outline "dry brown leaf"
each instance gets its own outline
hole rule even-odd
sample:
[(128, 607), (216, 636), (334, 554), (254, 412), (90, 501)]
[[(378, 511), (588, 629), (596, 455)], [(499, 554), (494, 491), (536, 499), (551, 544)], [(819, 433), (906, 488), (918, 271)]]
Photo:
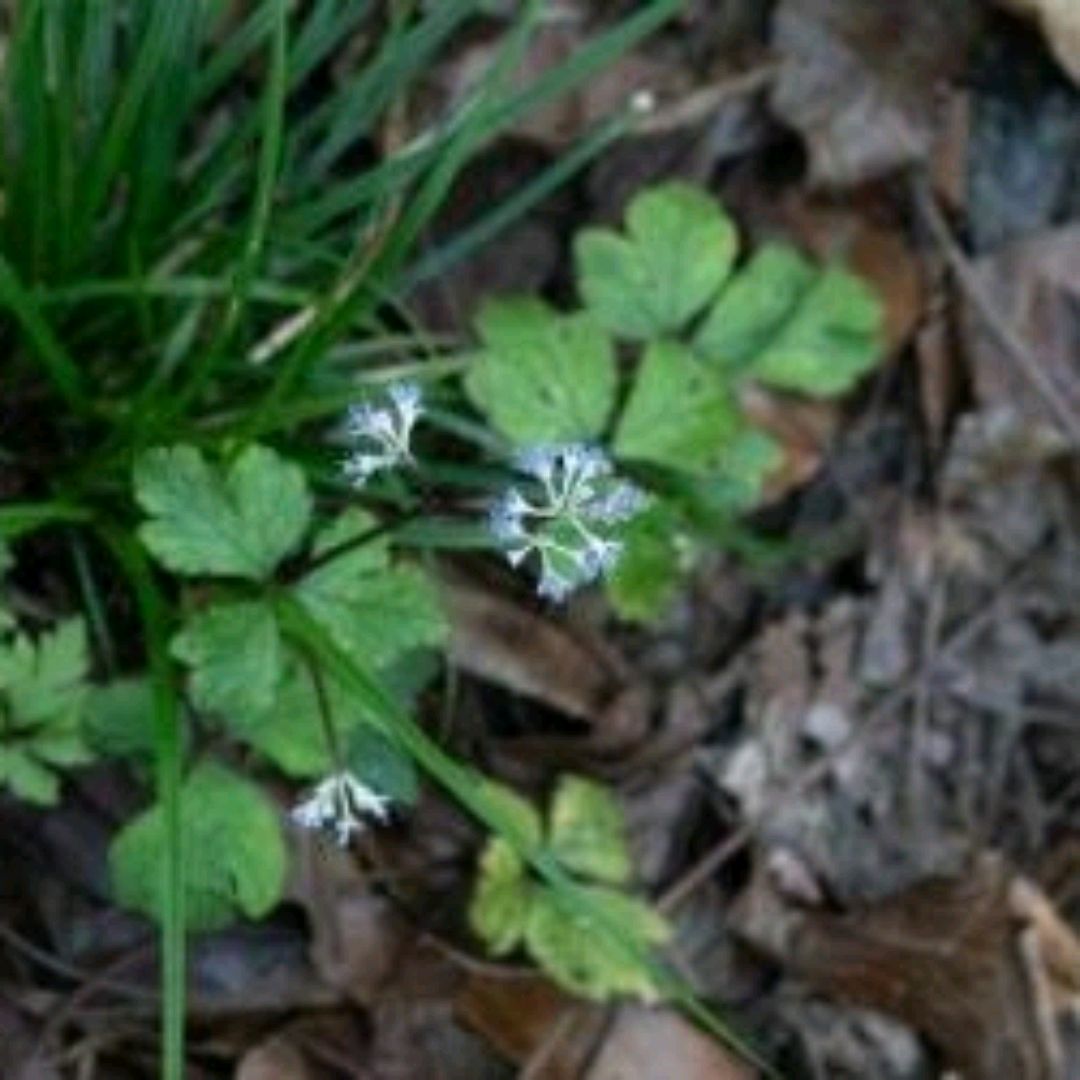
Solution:
[(1038, 21), (1054, 55), (1073, 80), (1080, 84), (1080, 5), (1074, 0), (997, 0), (1002, 6), (1019, 14), (1034, 18)]
[(593, 1065), (585, 1075), (585, 1080), (658, 1080), (676, 1077), (680, 1080), (750, 1080), (758, 1074), (716, 1040), (705, 1035), (674, 1011), (627, 1005), (620, 1009)]
[(452, 662), (465, 671), (518, 694), (537, 700), (571, 717), (595, 722), (626, 680), (609, 656), (591, 649), (560, 625), (530, 611), (490, 590), (459, 579), (445, 581), (443, 593), (452, 623), (450, 654)]
[(896, 1017), (923, 1034), (969, 1080), (1053, 1080), (1059, 1076), (1062, 1054), (1055, 1013), (1074, 999), (1080, 978), (1080, 944), (1034, 885), (1015, 876), (998, 857), (983, 854), (961, 877), (928, 880), (875, 905), (851, 908), (841, 913), (808, 910), (787, 900), (763, 872), (740, 902), (739, 925), (751, 940), (773, 954), (825, 996), (858, 1007), (876, 1009)]
[(455, 1014), (472, 1029), (482, 1036), (507, 1060), (520, 1068), (533, 1061), (534, 1080), (579, 1080), (605, 1024), (605, 1009), (573, 1000), (540, 975), (509, 979), (478, 974), (472, 976), (455, 1002)]
[[(987, 300), (1029, 348), (1033, 358), (1068, 408), (1080, 415), (1080, 356), (1075, 345), (1080, 339), (1080, 224), (1045, 233), (1003, 248), (971, 264)], [(1056, 418), (1050, 414), (1047, 405), (985, 327), (984, 321), (969, 303), (964, 310), (965, 343), (973, 370), (977, 397), (985, 408), (1014, 408), (1023, 419), (1056, 428)]]
[(235, 1080), (309, 1080), (312, 1076), (302, 1051), (284, 1036), (275, 1035), (253, 1047), (245, 1053), (236, 1070)]
[(940, 85), (957, 74), (967, 51), (968, 3), (933, 4), (920, 0), (896, 0), (888, 4), (871, 4), (861, 0), (782, 0), (774, 15), (772, 41), (783, 62), (771, 99), (776, 114), (804, 135), (810, 159), (810, 178), (815, 185), (846, 186), (879, 176), (927, 156), (934, 140), (936, 93)]

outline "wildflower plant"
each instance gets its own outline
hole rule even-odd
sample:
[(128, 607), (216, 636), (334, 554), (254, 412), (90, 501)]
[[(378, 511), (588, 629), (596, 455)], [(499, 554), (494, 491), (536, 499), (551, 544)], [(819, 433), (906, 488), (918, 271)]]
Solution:
[[(615, 799), (580, 777), (560, 780), (546, 815), (461, 761), (413, 715), (450, 635), (430, 557), (466, 547), (509, 562), (555, 613), (581, 590), (603, 586), (617, 615), (647, 620), (661, 611), (716, 523), (754, 505), (781, 451), (739, 406), (747, 383), (821, 397), (848, 390), (880, 355), (880, 307), (865, 285), (838, 267), (818, 267), (789, 247), (767, 246), (739, 263), (736, 227), (707, 193), (683, 184), (661, 184), (631, 201), (624, 230), (585, 229), (574, 246), (580, 306), (564, 312), (533, 296), (491, 301), (477, 316), (477, 346), (463, 355), (436, 351), (417, 333), (383, 344), (386, 297), (400, 298), (548, 192), (563, 164), (446, 244), (416, 258), (415, 244), (465, 163), (503, 125), (589, 76), (675, 13), (678, 0), (650, 0), (533, 87), (507, 86), (545, 5), (525, 0), (490, 71), (461, 109), (388, 151), (370, 134), (480, 4), (395, 5), (388, 27), (371, 22), (383, 5), (263, 0), (247, 6), (118, 2), (105, 5), (19, 4), (5, 58), (3, 213), (0, 223), (0, 307), (6, 313), (4, 431), (34, 431), (34, 453), (4, 445), (5, 489), (20, 493), (0, 506), (0, 570), (50, 584), (42, 603), (0, 603), (0, 787), (29, 803), (56, 801), (66, 772), (93, 758), (116, 757), (153, 782), (145, 807), (116, 831), (109, 858), (116, 902), (162, 924), (163, 1078), (182, 1077), (186, 935), (265, 915), (280, 901), (287, 871), (286, 829), (314, 829), (341, 846), (411, 810), (424, 776), (445, 791), (488, 832), (470, 916), (477, 936), (499, 955), (522, 949), (564, 986), (590, 997), (670, 997), (725, 1039), (732, 1036), (654, 954), (668, 929), (635, 892)], [(578, 163), (625, 131), (625, 117), (588, 136)], [(293, 785), (292, 808), (281, 806), (248, 771)], [(337, 63), (360, 40), (372, 55)], [(64, 552), (46, 576), (34, 566)]]

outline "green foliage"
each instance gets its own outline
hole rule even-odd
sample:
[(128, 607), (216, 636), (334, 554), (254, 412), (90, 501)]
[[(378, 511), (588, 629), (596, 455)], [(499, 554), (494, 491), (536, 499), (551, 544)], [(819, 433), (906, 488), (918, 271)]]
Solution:
[[(433, 589), (423, 573), (409, 566), (391, 566), (386, 539), (376, 539), (343, 554), (309, 573), (297, 586), (297, 598), (345, 649), (361, 652), (376, 668), (388, 665), (414, 649), (442, 644), (448, 628)], [(376, 522), (359, 511), (350, 509), (317, 536), (312, 553), (317, 558), (338, 547), (360, 539), (372, 530)]]
[(631, 866), (624, 835), (624, 826), (621, 808), (609, 790), (595, 783), (576, 776), (564, 776), (556, 788), (549, 813), (549, 850), (568, 871), (596, 881), (623, 886), (629, 879)]
[(709, 195), (687, 184), (670, 181), (636, 196), (627, 210), (627, 236), (608, 229), (587, 228), (580, 233), (574, 246), (580, 290), (587, 306), (608, 329), (622, 337), (647, 340), (678, 331), (712, 299), (732, 269), (737, 247), (735, 227)]
[[(848, 391), (881, 357), (883, 307), (865, 283), (836, 265), (820, 268), (789, 246), (767, 244), (737, 268), (737, 235), (731, 220), (708, 194), (682, 182), (669, 182), (639, 193), (628, 205), (625, 232), (604, 228), (584, 228), (574, 244), (577, 283), (585, 310), (560, 315), (535, 299), (504, 300), (486, 309), (477, 326), (485, 347), (464, 376), (469, 398), (501, 433), (517, 444), (582, 440), (607, 443), (613, 454), (650, 486), (654, 507), (644, 522), (628, 521), (617, 532), (624, 552), (609, 578), (609, 593), (622, 617), (647, 621), (662, 615), (693, 552), (729, 533), (733, 517), (758, 505), (770, 474), (783, 463), (783, 448), (745, 416), (740, 402), (746, 382), (822, 398)], [(536, 533), (549, 550), (545, 557), (565, 578), (574, 579), (574, 545), (552, 531), (562, 527), (557, 520)], [(590, 326), (587, 348), (570, 343), (567, 328)], [(615, 337), (633, 343), (619, 348), (627, 363), (614, 367)], [(597, 325), (612, 335), (606, 342)]]
[(718, 458), (738, 425), (739, 416), (728, 387), (684, 346), (674, 342), (658, 341), (648, 346), (616, 432), (613, 448), (620, 456), (689, 472), (705, 472), (716, 466)]
[(831, 396), (848, 390), (879, 358), (881, 346), (881, 307), (878, 299), (860, 279), (834, 266), (819, 271), (791, 248), (773, 245), (761, 249), (721, 295), (695, 338), (695, 347), (715, 366), (730, 373), (748, 376), (766, 385), (819, 397)]
[(488, 782), (487, 788), (520, 826), (520, 833), (534, 849), (538, 845), (564, 872), (575, 876), (572, 886), (562, 891), (532, 877), (518, 849), (503, 836), (492, 836), (481, 855), (477, 881), (469, 910), (470, 925), (494, 955), (506, 955), (522, 945), (553, 979), (570, 991), (595, 1000), (607, 1000), (623, 994), (653, 1001), (659, 994), (654, 975), (643, 957), (670, 934), (666, 923), (648, 905), (609, 886), (628, 884), (631, 868), (621, 810), (609, 790), (578, 776), (561, 777), (551, 802), (546, 831), (534, 809), (517, 796)]
[(108, 758), (128, 758), (149, 763), (155, 752), (153, 721), (153, 688), (150, 679), (138, 676), (118, 679), (105, 685), (91, 687), (88, 694), (83, 725), (85, 741), (95, 755)]
[(607, 595), (618, 614), (624, 619), (646, 622), (657, 619), (664, 614), (675, 594), (683, 573), (683, 543), (679, 530), (679, 520), (666, 502), (656, 501), (650, 508), (636, 518), (623, 533), (624, 548), (619, 562), (607, 580)]
[(83, 738), (82, 718), (87, 688), (85, 681), (88, 664), (85, 631), (81, 619), (70, 619), (34, 639), (25, 634), (10, 633), (0, 643), (0, 784), (9, 787), (20, 799), (47, 806), (58, 801), (59, 781), (57, 770), (87, 762), (93, 757)]
[(476, 323), (485, 348), (466, 375), (465, 386), (474, 403), (487, 414), (493, 425), (512, 442), (523, 445), (595, 439), (602, 433), (615, 401), (616, 375), (614, 348), (607, 334), (587, 314), (561, 315), (539, 300), (530, 298), (487, 303)]
[(193, 615), (173, 641), (172, 654), (189, 665), (192, 672), (189, 688), (194, 706), (206, 712), (241, 720), (263, 715), (273, 706), (280, 681), (283, 648), (271, 607), (263, 601), (236, 601), (217, 604)]
[(188, 445), (149, 451), (138, 460), (134, 472), (135, 495), (151, 519), (139, 529), (142, 542), (165, 567), (185, 575), (219, 575), (265, 580), (284, 557), (294, 551), (307, 530), (311, 514), (311, 503), (302, 471), (261, 446), (247, 447), (227, 469), (214, 469), (197, 449)]
[(660, 996), (652, 974), (631, 952), (608, 946), (606, 934), (610, 933), (644, 951), (664, 943), (670, 936), (670, 928), (647, 904), (617, 891), (599, 886), (582, 887), (582, 897), (588, 905), (583, 908), (550, 887), (536, 888), (528, 908), (524, 933), (525, 943), (531, 955), (555, 981), (571, 992), (593, 1000), (604, 1001), (620, 996), (631, 996), (649, 1003)]
[[(239, 917), (258, 918), (268, 913), (280, 899), (286, 868), (286, 854), (276, 812), (256, 786), (214, 762), (197, 765), (185, 781), (181, 793), (181, 846), (185, 871), (187, 927), (191, 930), (217, 930)], [(162, 883), (165, 842), (162, 807), (156, 805), (128, 823), (115, 839), (109, 856), (114, 890), (120, 904), (154, 918), (163, 911)]]

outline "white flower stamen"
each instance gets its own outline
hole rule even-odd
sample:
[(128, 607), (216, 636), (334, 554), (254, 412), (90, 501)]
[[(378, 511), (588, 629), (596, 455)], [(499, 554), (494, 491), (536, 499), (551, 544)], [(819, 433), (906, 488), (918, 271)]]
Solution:
[(581, 444), (558, 446), (533, 446), (519, 453), (513, 461), (517, 469), (539, 483), (539, 496), (534, 502), (516, 487), (508, 488), (492, 506), (489, 515), (489, 528), (511, 564), (518, 567), (532, 551), (538, 555), (540, 562), (539, 594), (555, 601), (563, 600), (576, 588), (596, 580), (615, 566), (622, 552), (623, 544), (604, 533), (634, 516), (644, 507), (645, 495), (633, 485), (613, 476), (612, 462), (599, 448)]
[(330, 775), (320, 782), (308, 797), (302, 801), (291, 811), (290, 818), (300, 827), (328, 834), (340, 847), (347, 847), (353, 836), (366, 828), (368, 818), (383, 824), (388, 818), (389, 798), (374, 791), (349, 772), (341, 771)]
[(423, 412), (422, 395), (418, 385), (410, 382), (391, 384), (387, 392), (388, 403), (377, 405), (367, 403), (353, 406), (349, 409), (346, 422), (346, 434), (360, 446), (344, 460), (342, 467), (346, 477), (359, 488), (376, 472), (412, 461), (411, 440), (414, 426)]

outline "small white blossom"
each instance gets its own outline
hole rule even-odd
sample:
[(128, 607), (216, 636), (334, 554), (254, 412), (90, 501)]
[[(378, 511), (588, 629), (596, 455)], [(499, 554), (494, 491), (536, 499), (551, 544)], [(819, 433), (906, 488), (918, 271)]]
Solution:
[(515, 459), (517, 469), (537, 482), (532, 499), (517, 487), (508, 488), (490, 508), (489, 528), (511, 564), (517, 567), (534, 551), (540, 559), (539, 595), (561, 602), (575, 589), (596, 580), (614, 567), (623, 551), (621, 542), (605, 534), (610, 528), (638, 514), (646, 499), (637, 487), (614, 476), (612, 462), (599, 448), (580, 444), (533, 447), (523, 450)]
[(345, 460), (342, 467), (345, 474), (357, 487), (361, 486), (376, 472), (412, 461), (411, 440), (413, 428), (423, 411), (421, 390), (417, 384), (409, 382), (392, 384), (387, 391), (388, 402), (378, 405), (366, 403), (349, 408), (346, 424), (347, 435), (359, 445)]
[(342, 771), (329, 775), (317, 785), (312, 793), (292, 810), (290, 817), (298, 826), (328, 834), (340, 847), (347, 847), (353, 835), (364, 830), (367, 817), (383, 823), (388, 819), (388, 810), (391, 800), (367, 787), (350, 772)]

